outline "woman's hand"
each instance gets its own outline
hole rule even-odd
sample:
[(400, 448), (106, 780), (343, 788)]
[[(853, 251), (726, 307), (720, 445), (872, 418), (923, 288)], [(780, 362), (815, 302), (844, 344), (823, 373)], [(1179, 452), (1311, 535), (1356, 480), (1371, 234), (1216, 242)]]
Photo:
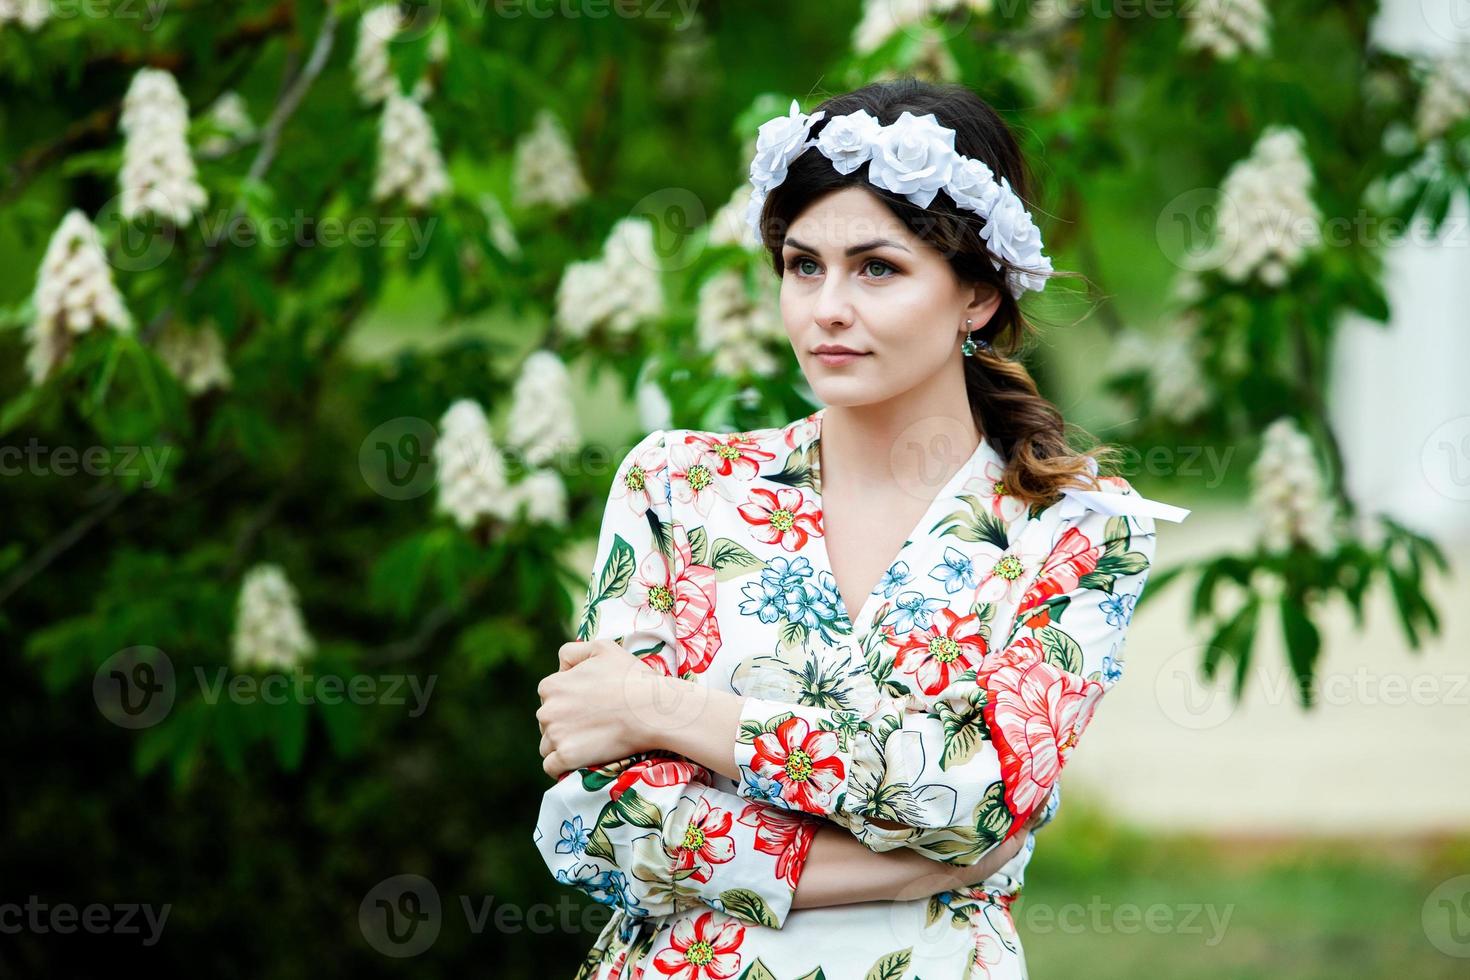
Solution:
[(544, 769), (552, 778), (574, 769), (621, 759), (654, 747), (648, 744), (647, 725), (651, 706), (658, 702), (659, 684), (668, 679), (612, 640), (565, 643), (559, 650), (559, 670), (540, 680), (537, 690), (543, 704), (535, 712), (542, 735), (540, 746)]

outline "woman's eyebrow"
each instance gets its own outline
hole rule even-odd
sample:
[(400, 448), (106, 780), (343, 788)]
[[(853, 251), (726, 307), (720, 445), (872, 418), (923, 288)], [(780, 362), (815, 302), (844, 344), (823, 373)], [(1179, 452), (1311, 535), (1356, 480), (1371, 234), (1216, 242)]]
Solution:
[[(848, 247), (845, 252), (846, 257), (850, 257), (866, 251), (886, 246), (899, 249), (912, 254), (910, 249), (898, 242), (884, 239), (877, 239)], [(788, 237), (784, 240), (783, 245), (792, 247), (815, 253), (817, 250), (792, 238)]]

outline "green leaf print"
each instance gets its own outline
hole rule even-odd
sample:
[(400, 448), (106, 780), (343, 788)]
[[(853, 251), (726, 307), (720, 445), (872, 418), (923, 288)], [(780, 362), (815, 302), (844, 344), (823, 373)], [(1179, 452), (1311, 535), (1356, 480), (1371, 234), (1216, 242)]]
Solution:
[(773, 928), (779, 928), (780, 924), (763, 899), (759, 894), (749, 889), (736, 888), (727, 890), (721, 893), (720, 900), (729, 914), (748, 921)]
[(998, 779), (988, 787), (985, 796), (977, 806), (974, 815), (974, 820), (977, 832), (987, 845), (1002, 838), (1009, 830), (1014, 818), (1004, 802), (1004, 783)]
[(1083, 661), (1082, 653), (1080, 647), (1074, 639), (1061, 630), (1049, 625), (1035, 634), (1045, 653), (1046, 661), (1070, 673), (1080, 673)]
[(776, 980), (775, 976), (770, 971), (758, 958), (740, 975), (740, 980)]
[(865, 980), (900, 980), (907, 971), (911, 960), (912, 946), (886, 954), (878, 959), (866, 975)]
[(635, 826), (656, 829), (662, 826), (663, 816), (659, 808), (631, 788), (625, 790), (613, 804), (624, 820)]
[(967, 705), (965, 711), (958, 711), (948, 700), (941, 700), (936, 704), (938, 718), (943, 723), (944, 747), (939, 766), (943, 771), (968, 762), (989, 734), (983, 715), (983, 706), (986, 696), (984, 689), (977, 688), (967, 695)]
[(691, 552), (691, 562), (696, 565), (708, 566), (708, 544), (707, 533), (703, 527), (696, 527), (688, 530), (688, 540)]
[(826, 980), (826, 975), (821, 967), (818, 967), (810, 972), (801, 976), (796, 980)]
[(1118, 516), (1108, 520), (1105, 531), (1105, 548), (1096, 568), (1079, 580), (1079, 587), (1101, 589), (1110, 593), (1114, 590), (1114, 584), (1117, 578), (1138, 573), (1149, 567), (1149, 561), (1144, 553), (1127, 550), (1132, 540), (1126, 517)]
[(1003, 551), (1009, 546), (1006, 525), (992, 513), (981, 499), (973, 495), (965, 494), (959, 497), (969, 507), (969, 513), (958, 510), (940, 519), (931, 529), (931, 533), (938, 531), (940, 536), (954, 536), (968, 542), (985, 542)]
[(804, 449), (796, 449), (789, 453), (780, 472), (762, 478), (791, 487), (803, 487), (819, 492), (814, 470), (818, 449), (815, 441)]
[(610, 840), (600, 821), (598, 826), (589, 834), (589, 841), (584, 853), (589, 856), (603, 858), (610, 861), (616, 862), (616, 857)]
[(733, 540), (726, 538), (718, 538), (713, 542), (709, 564), (715, 569), (717, 581), (727, 581), (763, 567), (763, 563), (755, 555)]
[(794, 623), (787, 621), (782, 624), (780, 631), (778, 648), (783, 652), (799, 651), (804, 649), (808, 633), (807, 627), (800, 623)]
[(589, 609), (608, 599), (623, 596), (636, 570), (636, 559), (634, 549), (619, 535), (615, 534), (612, 547), (606, 562), (601, 570), (595, 589), (595, 593), (589, 601)]

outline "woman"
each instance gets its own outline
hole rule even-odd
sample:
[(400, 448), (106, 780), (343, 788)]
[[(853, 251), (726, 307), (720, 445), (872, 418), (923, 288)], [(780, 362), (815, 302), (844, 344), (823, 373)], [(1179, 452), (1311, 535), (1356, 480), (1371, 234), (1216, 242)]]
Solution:
[(615, 908), (577, 977), (711, 978), (1026, 977), (1024, 957), (1009, 913), (1039, 830), (1059, 805), (1058, 776), (1103, 694), (1121, 676), (1123, 637), (1154, 556), (1154, 516), (1180, 521), (1187, 511), (1139, 497), (1122, 477), (1097, 477), (1097, 458), (1072, 451), (1060, 416), (1009, 354), (1024, 338), (1018, 296), (1043, 287), (1052, 269), (1019, 196), (1026, 186), (1017, 145), (998, 115), (968, 89), (903, 80), (874, 84), (762, 125), (753, 164), (751, 220), (781, 279), (780, 310), (799, 365), (824, 408), (781, 427), (730, 434), (677, 429), (650, 433), (622, 460), (608, 500), (582, 630), (540, 687), (543, 768), (558, 780), (545, 796), (534, 840), (555, 876)]

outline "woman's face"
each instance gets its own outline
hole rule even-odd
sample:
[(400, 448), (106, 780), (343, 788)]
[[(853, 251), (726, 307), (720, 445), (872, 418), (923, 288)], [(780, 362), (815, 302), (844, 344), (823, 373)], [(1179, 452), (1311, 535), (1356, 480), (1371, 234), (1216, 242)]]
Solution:
[[(966, 318), (973, 319), (973, 330), (984, 327), (1000, 302), (994, 287), (962, 283), (938, 249), (913, 234), (878, 198), (860, 187), (849, 187), (825, 196), (805, 209), (790, 226), (782, 250), (783, 275), (779, 297), (783, 321), (802, 370), (817, 397), (826, 405), (850, 406), (882, 402), (933, 380), (945, 369), (962, 371), (958, 348), (967, 333)], [(823, 346), (848, 347), (862, 356), (840, 358), (822, 357), (819, 352)]]

